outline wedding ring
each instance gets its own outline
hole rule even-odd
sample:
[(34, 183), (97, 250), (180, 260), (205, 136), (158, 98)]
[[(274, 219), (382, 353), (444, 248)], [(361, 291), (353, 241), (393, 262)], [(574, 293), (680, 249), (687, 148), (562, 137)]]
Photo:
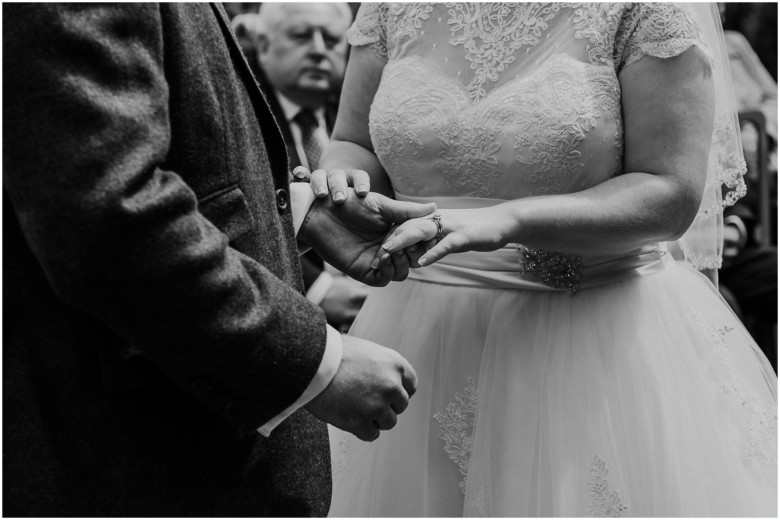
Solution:
[(443, 228), (441, 216), (438, 212), (434, 212), (436, 213), (426, 218), (432, 221), (436, 224), (437, 228), (437, 232), (435, 236), (436, 240), (439, 241), (443, 238)]

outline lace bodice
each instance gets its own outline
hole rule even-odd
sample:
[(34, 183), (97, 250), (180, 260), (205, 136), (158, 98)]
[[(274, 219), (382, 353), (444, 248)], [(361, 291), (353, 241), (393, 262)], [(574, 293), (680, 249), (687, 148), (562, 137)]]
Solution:
[(682, 7), (672, 4), (457, 3), (447, 4), (390, 4), (364, 3), (347, 37), (353, 45), (370, 45), (386, 65), (368, 118), (373, 145), (397, 192), (413, 196), (465, 196), (504, 199), (580, 191), (622, 173), (622, 129), (619, 76), (622, 70), (645, 55), (672, 57), (695, 45), (702, 47), (696, 22)]

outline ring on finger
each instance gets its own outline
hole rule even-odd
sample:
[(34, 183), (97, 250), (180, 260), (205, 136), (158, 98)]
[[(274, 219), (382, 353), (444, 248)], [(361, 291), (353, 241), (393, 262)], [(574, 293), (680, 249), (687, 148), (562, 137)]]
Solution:
[(439, 212), (435, 212), (430, 216), (426, 219), (433, 221), (437, 227), (437, 232), (434, 238), (438, 241), (440, 241), (443, 235), (443, 227), (441, 215)]

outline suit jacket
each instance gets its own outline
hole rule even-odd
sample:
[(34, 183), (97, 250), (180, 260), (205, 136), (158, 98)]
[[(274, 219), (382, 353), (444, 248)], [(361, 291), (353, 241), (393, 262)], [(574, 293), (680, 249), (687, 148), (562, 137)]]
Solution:
[(325, 347), (325, 315), (299, 293), (303, 288), (287, 194), (289, 173), (281, 135), (218, 4), (7, 4), (3, 6), (4, 137), (3, 178), (4, 184), (3, 513), (8, 516), (240, 516), (325, 515), (330, 503), (330, 466), (325, 425), (303, 410), (295, 414), (265, 439), (255, 430), (295, 401), (315, 375)]
[[(250, 53), (247, 57), (249, 63), (261, 89), (265, 95), (269, 106), (276, 120), (284, 139), (289, 164), (291, 170), (303, 163), (298, 154), (292, 130), (275, 92), (259, 64), (255, 53)], [(323, 260), (311, 249), (300, 258), (305, 289), (308, 290), (321, 273), (324, 267)], [(338, 109), (336, 102), (325, 104), (325, 119), (328, 136), (332, 133)]]

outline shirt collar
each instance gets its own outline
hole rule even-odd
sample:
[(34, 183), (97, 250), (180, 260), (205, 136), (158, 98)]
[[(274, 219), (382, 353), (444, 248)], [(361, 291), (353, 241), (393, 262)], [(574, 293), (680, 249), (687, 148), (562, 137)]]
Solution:
[[(292, 122), (295, 117), (303, 108), (287, 98), (277, 90), (275, 90), (276, 95), (283, 112), (288, 122)], [(324, 117), (324, 108), (320, 108), (312, 111), (320, 124)]]

